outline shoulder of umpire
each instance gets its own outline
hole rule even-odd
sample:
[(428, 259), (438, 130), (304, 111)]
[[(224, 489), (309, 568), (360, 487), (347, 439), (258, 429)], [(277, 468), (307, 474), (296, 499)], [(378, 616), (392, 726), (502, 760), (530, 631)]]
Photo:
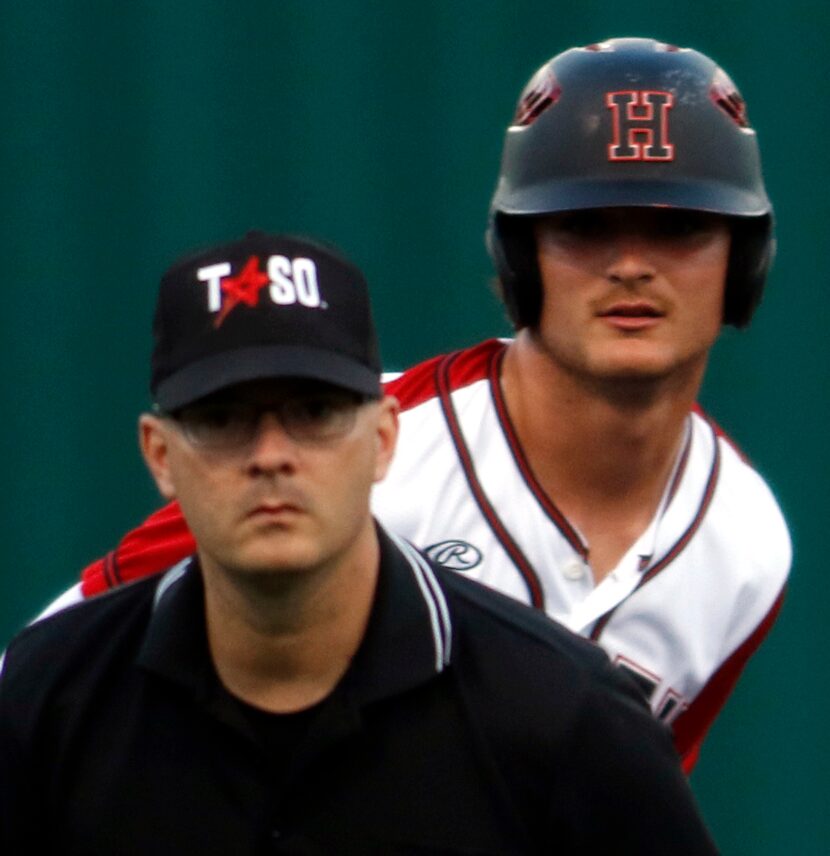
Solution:
[[(96, 663), (102, 665), (118, 658), (118, 650), (137, 649), (144, 635), (162, 577), (153, 576), (120, 586), (103, 594), (75, 603), (35, 621), (21, 630), (10, 642), (3, 656), (0, 684), (5, 694), (12, 693), (30, 704), (38, 697), (48, 693), (55, 684), (82, 680)], [(130, 646), (129, 641), (132, 636), (134, 643)]]

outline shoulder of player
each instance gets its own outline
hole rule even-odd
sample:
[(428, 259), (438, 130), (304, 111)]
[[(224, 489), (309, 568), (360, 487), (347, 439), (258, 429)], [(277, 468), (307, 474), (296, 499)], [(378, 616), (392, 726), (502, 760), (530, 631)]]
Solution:
[(730, 437), (701, 410), (693, 414), (699, 425), (704, 421), (714, 433), (720, 453), (720, 470), (711, 512), (707, 516), (710, 528), (721, 531), (729, 543), (733, 556), (740, 551), (753, 556), (755, 564), (760, 568), (768, 568), (773, 575), (779, 576), (782, 571), (785, 576), (791, 562), (791, 542), (787, 524), (777, 499), (769, 484)]
[(686, 546), (678, 567), (699, 567), (696, 576), (716, 586), (720, 602), (724, 637), (730, 639), (733, 647), (745, 639), (776, 610), (791, 570), (793, 553), (791, 538), (785, 518), (769, 485), (719, 429), (698, 412), (694, 427), (712, 444), (713, 430), (718, 452), (719, 467), (715, 487), (700, 526)]
[(470, 384), (487, 376), (488, 369), (492, 358), (506, 347), (506, 340), (498, 339), (488, 339), (476, 345), (451, 353), (440, 354), (398, 373), (385, 373), (383, 377), (385, 392), (399, 399), (403, 409), (407, 410), (439, 396), (438, 381), (438, 373), (446, 365), (449, 370), (448, 382), (451, 389), (457, 389)]
[(736, 440), (724, 430), (716, 420), (698, 404), (692, 412), (693, 424), (697, 430), (704, 430), (712, 433), (717, 441), (721, 454), (722, 462), (731, 468), (733, 477), (739, 477), (754, 485), (760, 482), (768, 488), (767, 484), (752, 461)]

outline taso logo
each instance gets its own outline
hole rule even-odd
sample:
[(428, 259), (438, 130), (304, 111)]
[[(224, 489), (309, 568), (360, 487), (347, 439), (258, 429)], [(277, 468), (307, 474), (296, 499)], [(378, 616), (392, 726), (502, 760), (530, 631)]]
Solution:
[(241, 303), (254, 308), (261, 299), (261, 291), (267, 287), (266, 298), (278, 305), (298, 304), (310, 308), (326, 309), (328, 305), (321, 298), (316, 264), (313, 260), (303, 257), (291, 258), (280, 255), (272, 255), (266, 259), (264, 272), (257, 256), (252, 255), (236, 275), (231, 275), (232, 267), (229, 262), (222, 262), (197, 269), (197, 279), (207, 285), (208, 312), (216, 313), (213, 326), (218, 328), (232, 310)]

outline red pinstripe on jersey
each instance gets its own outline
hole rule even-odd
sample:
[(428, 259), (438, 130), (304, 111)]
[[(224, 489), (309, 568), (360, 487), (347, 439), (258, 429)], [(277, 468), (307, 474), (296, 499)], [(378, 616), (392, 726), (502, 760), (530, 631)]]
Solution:
[(520, 444), (506, 407), (499, 380), (504, 354), (502, 351), (492, 363), (490, 382), (494, 405), (503, 430), (515, 462), (527, 486), (547, 515), (584, 561), (588, 562), (588, 549), (575, 529), (539, 484), (528, 462), (525, 454)]
[[(444, 415), (466, 478), (472, 494), (485, 519), (519, 572), (527, 588), (530, 602), (534, 606), (544, 609), (544, 593), (536, 571), (512, 537), (489, 501), (479, 481), (472, 458), (460, 428), (451, 397), (453, 374), (453, 365), (463, 357), (463, 351), (450, 355), (440, 362), (436, 368), (436, 382)], [(500, 350), (490, 354), (489, 363), (493, 363), (500, 355)]]

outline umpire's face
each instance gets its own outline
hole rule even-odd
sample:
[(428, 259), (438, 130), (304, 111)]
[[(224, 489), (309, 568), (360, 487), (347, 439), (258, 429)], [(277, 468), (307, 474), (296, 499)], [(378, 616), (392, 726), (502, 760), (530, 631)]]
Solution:
[(368, 505), (372, 484), (384, 476), (393, 453), (397, 432), (397, 401), (391, 397), (368, 401), (340, 387), (306, 380), (286, 379), (244, 383), (221, 391), (168, 416), (143, 415), (139, 423), (142, 452), (163, 496), (178, 500), (188, 524), (195, 537), (203, 570), (247, 576), (304, 572), (345, 561), (374, 528)]

